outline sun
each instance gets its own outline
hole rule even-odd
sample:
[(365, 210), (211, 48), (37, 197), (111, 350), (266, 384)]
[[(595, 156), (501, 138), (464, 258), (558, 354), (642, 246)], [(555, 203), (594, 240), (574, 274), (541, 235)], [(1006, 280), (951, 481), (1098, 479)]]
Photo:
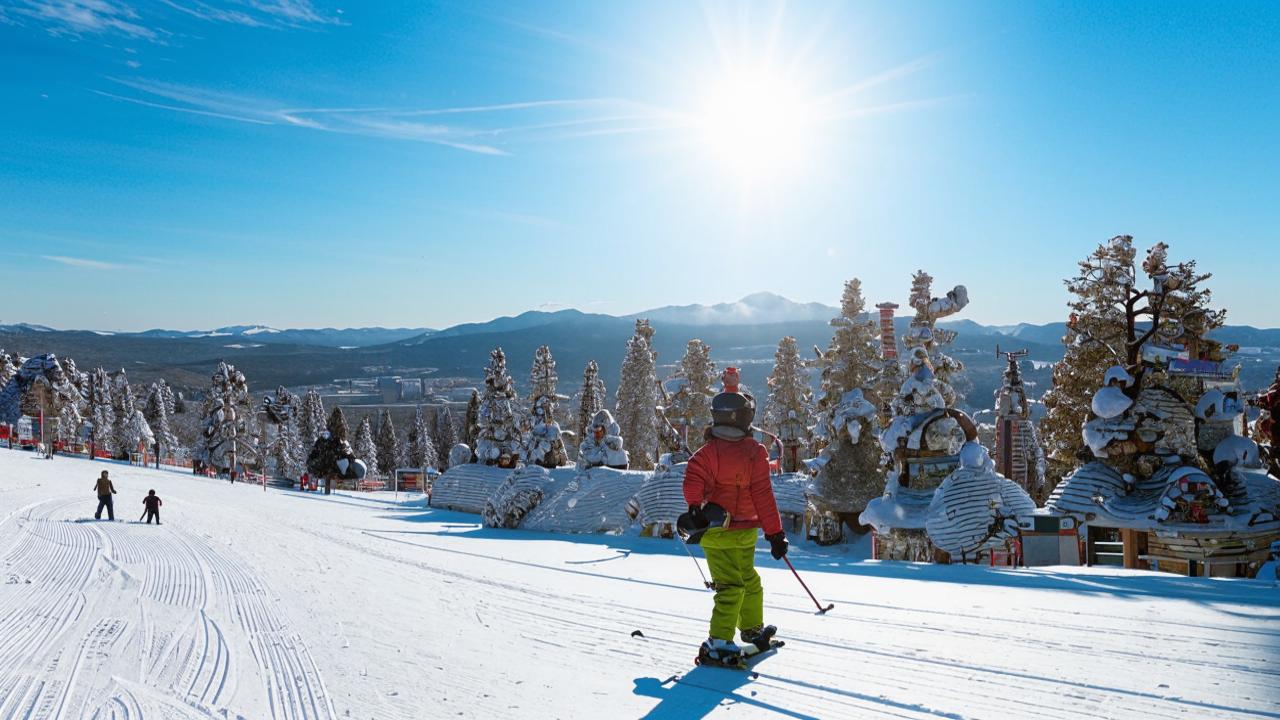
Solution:
[(742, 180), (753, 181), (789, 174), (802, 169), (809, 158), (812, 136), (816, 129), (816, 119), (811, 101), (805, 96), (800, 83), (769, 67), (756, 65), (731, 69), (710, 79), (703, 94), (701, 106), (695, 116), (700, 142), (712, 156)]

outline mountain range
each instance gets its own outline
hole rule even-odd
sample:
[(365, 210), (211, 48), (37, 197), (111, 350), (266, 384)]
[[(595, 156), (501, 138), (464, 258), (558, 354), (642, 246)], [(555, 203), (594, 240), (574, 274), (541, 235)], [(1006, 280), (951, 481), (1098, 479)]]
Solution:
[[(126, 368), (142, 382), (162, 376), (175, 385), (197, 389), (205, 387), (210, 370), (220, 358), (237, 364), (257, 389), (327, 383), (336, 379), (388, 374), (479, 379), (491, 348), (503, 346), (518, 386), (524, 384), (533, 352), (542, 344), (550, 345), (558, 362), (563, 392), (573, 394), (585, 362), (596, 359), (609, 389), (613, 388), (635, 317), (649, 317), (656, 330), (654, 349), (659, 353), (660, 377), (682, 356), (687, 341), (696, 337), (711, 345), (713, 357), (720, 366), (739, 365), (749, 386), (763, 388), (780, 337), (794, 335), (806, 356), (812, 357), (811, 347), (828, 345), (837, 308), (815, 303), (797, 303), (770, 293), (755, 293), (732, 303), (665, 307), (621, 317), (572, 310), (535, 311), (442, 329), (417, 328), (277, 329), (259, 325), (230, 326), (207, 331), (152, 330), (133, 333), (56, 329), (30, 324), (0, 325), (0, 348), (30, 356), (47, 351), (73, 357), (81, 367)], [(988, 326), (968, 320), (940, 324), (959, 333), (948, 352), (967, 364), (970, 401), (977, 407), (987, 406), (1005, 365), (994, 349), (1028, 349), (1024, 372), (1027, 381), (1047, 388), (1051, 364), (1061, 358), (1065, 323)], [(1228, 325), (1214, 333), (1220, 341), (1242, 345), (1243, 382), (1248, 389), (1268, 384), (1280, 356), (1280, 330)], [(900, 316), (896, 322), (900, 338), (910, 318)]]

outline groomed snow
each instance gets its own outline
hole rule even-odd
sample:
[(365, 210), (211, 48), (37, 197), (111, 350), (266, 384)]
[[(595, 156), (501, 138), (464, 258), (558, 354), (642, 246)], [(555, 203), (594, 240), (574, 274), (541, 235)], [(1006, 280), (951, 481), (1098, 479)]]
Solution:
[[(1067, 568), (1018, 570), (869, 562), (847, 549), (795, 548), (791, 558), (832, 612), (820, 617), (795, 580), (760, 548), (768, 620), (779, 625), (788, 647), (759, 663), (757, 680), (733, 671), (691, 668), (697, 644), (705, 634), (710, 599), (688, 557), (673, 541), (625, 536), (562, 536), (481, 528), (478, 516), (423, 508), (422, 496), (343, 493), (328, 497), (197, 478), (181, 473), (0, 450), (0, 718), (697, 718), (702, 716), (813, 718), (1280, 718), (1280, 591), (1269, 582), (1192, 579), (1118, 570)], [(116, 523), (92, 522), (94, 477), (108, 467), (118, 487)], [(148, 488), (163, 496), (162, 527), (136, 524)]]

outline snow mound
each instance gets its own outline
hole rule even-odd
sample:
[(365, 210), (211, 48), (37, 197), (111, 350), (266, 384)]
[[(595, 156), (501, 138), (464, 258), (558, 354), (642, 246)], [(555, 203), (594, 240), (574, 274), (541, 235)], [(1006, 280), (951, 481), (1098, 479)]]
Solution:
[(551, 470), (537, 466), (529, 466), (512, 472), (486, 501), (481, 514), (487, 527), (514, 528), (519, 527), (524, 517), (537, 507), (547, 493), (559, 481), (563, 484), (573, 477), (575, 471), (561, 469)]

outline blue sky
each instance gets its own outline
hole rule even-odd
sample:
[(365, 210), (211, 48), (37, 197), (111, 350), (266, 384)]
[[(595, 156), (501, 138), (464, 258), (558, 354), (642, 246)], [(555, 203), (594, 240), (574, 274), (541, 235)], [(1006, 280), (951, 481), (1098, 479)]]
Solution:
[(1280, 299), (1271, 291), (1280, 252), (1280, 6), (1273, 3), (999, 3), (383, 2), (347, 4), (305, 0), (6, 0), (0, 3), (0, 283), (10, 290), (0, 321), (95, 329), (198, 328), (257, 321), (281, 327), (381, 325), (442, 326), (542, 307), (625, 313), (660, 305), (728, 301), (759, 290), (835, 304), (845, 278), (860, 276), (870, 301), (905, 301), (913, 269), (931, 271), (940, 290), (966, 283), (973, 301), (963, 317), (989, 323), (1061, 321), (1066, 300), (1061, 281), (1099, 241), (1127, 232), (1141, 245), (1167, 241), (1172, 259), (1196, 258), (1233, 323), (1280, 326)]

